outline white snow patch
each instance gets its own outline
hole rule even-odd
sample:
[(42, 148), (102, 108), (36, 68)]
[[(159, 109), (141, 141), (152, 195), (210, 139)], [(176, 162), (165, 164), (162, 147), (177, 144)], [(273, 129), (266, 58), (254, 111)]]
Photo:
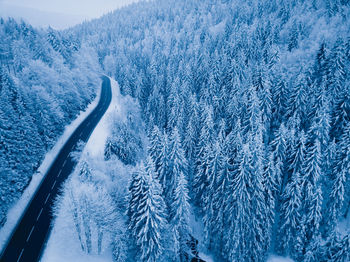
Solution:
[(209, 30), (209, 31), (212, 35), (213, 37), (217, 37), (219, 35), (223, 34), (225, 32), (226, 20), (225, 20), (215, 25), (210, 27)]
[(267, 261), (268, 262), (294, 262), (293, 260), (287, 257), (283, 257), (274, 255), (270, 255)]
[[(101, 255), (89, 255), (81, 251), (80, 242), (77, 235), (75, 231), (74, 223), (70, 214), (65, 210), (69, 210), (67, 203), (69, 201), (62, 201), (63, 205), (64, 206), (60, 206), (59, 214), (56, 218), (54, 223), (55, 223), (53, 228), (41, 261), (54, 262), (63, 262), (61, 261), (70, 262), (80, 261), (89, 262), (99, 262), (112, 261), (112, 254), (111, 250), (106, 249)], [(63, 196), (68, 198), (68, 195)]]
[(207, 262), (214, 262), (213, 256), (209, 255), (209, 252), (206, 247), (204, 228), (204, 226), (201, 218), (195, 215), (195, 211), (191, 208), (190, 216), (190, 220), (189, 222), (193, 237), (195, 237), (198, 241), (198, 252), (199, 252), (198, 256), (202, 259)]
[(210, 256), (201, 252), (199, 252), (198, 256), (203, 260), (207, 262), (214, 262), (214, 259)]
[[(81, 250), (80, 242), (75, 231), (74, 225), (71, 214), (67, 211), (70, 208), (63, 206), (66, 201), (62, 201), (63, 205), (59, 210), (56, 219), (55, 219), (53, 228), (42, 257), (41, 262), (59, 262), (63, 261), (68, 262), (76, 262), (80, 261), (89, 262), (100, 262), (113, 261), (112, 255), (112, 251), (110, 247), (104, 250), (101, 255), (93, 254), (87, 254)], [(91, 135), (82, 153), (82, 157), (88, 157), (92, 165), (101, 161), (104, 157), (104, 147), (111, 129), (110, 126), (112, 116), (122, 114), (121, 106), (121, 97), (118, 83), (111, 78), (112, 98), (111, 104)], [(100, 176), (103, 181), (109, 179), (104, 174), (103, 170), (95, 170), (95, 175)]]
[(97, 95), (93, 102), (89, 104), (85, 111), (81, 111), (78, 117), (68, 125), (65, 128), (64, 133), (60, 136), (58, 140), (52, 149), (48, 152), (47, 152), (45, 157), (37, 171), (32, 177), (31, 182), (25, 190), (22, 195), (17, 201), (9, 210), (7, 214), (7, 220), (3, 227), (0, 230), (0, 254), (7, 241), (20, 219), (25, 209), (31, 200), (34, 194), (41, 183), (44, 177), (50, 167), (58, 154), (66, 142), (75, 130), (86, 118), (96, 107), (100, 98), (101, 88), (101, 82), (100, 82), (97, 90)]

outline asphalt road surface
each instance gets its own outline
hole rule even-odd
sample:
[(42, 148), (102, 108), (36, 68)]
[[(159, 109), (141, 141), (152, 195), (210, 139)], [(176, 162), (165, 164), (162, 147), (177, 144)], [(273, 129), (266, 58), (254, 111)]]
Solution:
[(112, 97), (110, 79), (104, 76), (102, 79), (102, 88), (100, 100), (97, 106), (83, 122), (78, 127), (71, 136), (63, 147), (37, 190), (12, 234), (1, 256), (0, 262), (30, 262), (39, 261), (46, 242), (50, 233), (53, 217), (51, 210), (54, 200), (60, 192), (60, 187), (71, 173), (76, 165), (76, 162), (70, 157), (70, 153), (75, 150), (77, 143), (81, 140), (85, 142), (88, 140), (92, 132), (110, 104)]

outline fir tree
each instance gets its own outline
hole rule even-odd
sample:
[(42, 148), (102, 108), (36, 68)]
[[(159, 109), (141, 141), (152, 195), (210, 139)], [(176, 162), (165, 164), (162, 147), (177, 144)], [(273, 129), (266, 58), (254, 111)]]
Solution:
[(207, 168), (208, 170), (208, 157), (212, 149), (212, 141), (214, 132), (214, 128), (213, 113), (210, 107), (206, 107), (205, 116), (205, 121), (201, 130), (199, 142), (197, 150), (197, 155), (196, 172), (194, 178), (193, 185), (196, 195), (195, 202), (201, 206), (204, 204), (203, 199), (203, 195), (208, 185)]
[(160, 131), (158, 127), (156, 126), (154, 126), (149, 137), (150, 143), (148, 150), (149, 154), (153, 161), (155, 165), (155, 171), (158, 172), (160, 166), (159, 164), (162, 147), (161, 142), (162, 144), (162, 136)]
[(350, 189), (348, 184), (348, 180), (350, 167), (350, 154), (349, 150), (350, 142), (350, 123), (345, 128), (344, 133), (341, 138), (341, 142), (339, 144), (339, 149), (337, 154), (333, 171), (333, 183), (330, 196), (329, 216), (329, 224), (334, 226), (334, 221), (337, 221), (342, 213), (346, 216), (348, 212), (350, 201), (349, 197), (347, 197), (347, 193)]
[(323, 177), (322, 166), (321, 168), (322, 160), (322, 156), (320, 143), (317, 138), (315, 141), (311, 143), (306, 154), (306, 159), (304, 169), (303, 171), (304, 175), (302, 178), (302, 194), (305, 200), (302, 210), (303, 212), (303, 220), (302, 222), (305, 226), (305, 236), (303, 237), (304, 251), (313, 239), (318, 233), (319, 228), (322, 217), (321, 210), (323, 197), (322, 196), (322, 192), (320, 186), (320, 181)]
[[(230, 227), (228, 240), (226, 244), (229, 260), (260, 261), (265, 261), (264, 255), (268, 247), (269, 237), (262, 221), (266, 221), (267, 215), (263, 192), (261, 166), (261, 159), (259, 159), (259, 152), (255, 150), (251, 140), (251, 144), (244, 145), (242, 151), (238, 156), (236, 166), (236, 171), (231, 185), (232, 195), (232, 199), (229, 205), (229, 211), (230, 215), (229, 222)], [(259, 141), (254, 139), (255, 143)]]
[[(264, 168), (262, 178), (262, 184), (264, 191), (264, 195), (266, 210), (267, 225), (266, 229), (267, 233), (268, 231), (269, 237), (272, 237), (273, 231), (273, 227), (275, 220), (275, 209), (277, 197), (278, 190), (276, 180), (276, 176), (274, 168), (274, 162), (272, 154), (271, 154), (267, 160), (265, 158), (264, 164)], [(271, 244), (269, 240), (268, 245), (270, 245)]]
[(277, 84), (273, 86), (272, 87), (272, 105), (273, 119), (277, 121), (278, 122), (274, 125), (281, 123), (281, 121), (285, 119), (284, 118), (286, 113), (287, 102), (288, 94), (288, 89), (283, 79), (279, 80)]
[(306, 78), (305, 74), (301, 72), (298, 76), (294, 85), (291, 89), (289, 99), (287, 103), (287, 116), (291, 117), (293, 116), (300, 121), (301, 125), (302, 126), (299, 127), (304, 128), (307, 119), (307, 93), (306, 89), (307, 87)]
[(166, 207), (162, 195), (162, 190), (160, 184), (155, 176), (154, 165), (150, 156), (147, 160), (147, 164), (144, 168), (141, 164), (140, 170), (136, 178), (139, 182), (136, 181), (135, 185), (139, 184), (139, 186), (132, 190), (130, 204), (129, 204), (131, 216), (129, 227), (139, 249), (140, 257), (141, 261), (154, 262), (158, 260), (162, 253), (164, 248), (164, 233), (166, 226)]
[[(171, 204), (174, 200), (174, 192), (177, 184), (177, 179), (180, 177), (181, 173), (187, 178), (187, 170), (188, 170), (184, 152), (181, 143), (179, 133), (176, 127), (175, 127), (171, 135), (169, 143), (169, 170), (168, 170), (164, 192), (168, 206), (172, 212), (173, 210), (170, 208), (172, 204)], [(175, 214), (171, 214), (170, 217), (171, 217)]]
[(176, 187), (174, 191), (174, 201), (172, 204), (172, 213), (173, 215), (171, 219), (171, 223), (176, 240), (175, 241), (176, 245), (175, 249), (180, 261), (185, 261), (185, 253), (187, 249), (187, 245), (189, 238), (190, 230), (189, 221), (190, 209), (188, 191), (187, 184), (187, 180), (183, 172), (178, 172), (176, 179)]
[(252, 213), (250, 202), (251, 195), (250, 194), (249, 189), (252, 184), (251, 169), (249, 158), (250, 158), (248, 145), (244, 145), (243, 149), (237, 157), (237, 167), (235, 175), (231, 185), (229, 186), (232, 193), (231, 198), (232, 199), (229, 204), (229, 210), (230, 216), (228, 221), (230, 230), (228, 235), (228, 239), (226, 245), (227, 258), (232, 261), (238, 260), (251, 261), (253, 258), (249, 255), (250, 249), (249, 243), (254, 239), (249, 235), (251, 229)]
[(350, 235), (348, 234), (343, 237), (343, 238), (340, 242), (338, 248), (338, 250), (333, 254), (332, 255), (330, 261), (338, 262), (342, 262), (349, 261), (350, 259)]
[(220, 173), (222, 172), (223, 160), (222, 154), (219, 142), (216, 142), (213, 147), (213, 149), (210, 153), (208, 161), (208, 169), (207, 173), (208, 179), (208, 187), (205, 192), (203, 196), (203, 207), (204, 219), (203, 217), (205, 228), (206, 236), (207, 240), (212, 240), (210, 236), (215, 226), (216, 220), (215, 213), (217, 212), (213, 197), (216, 192), (217, 192), (218, 186), (217, 180)]
[(170, 161), (169, 157), (170, 151), (169, 146), (168, 135), (164, 132), (162, 136), (163, 138), (162, 142), (161, 143), (161, 149), (160, 154), (158, 160), (159, 167), (156, 173), (157, 173), (158, 178), (163, 189), (163, 192), (166, 192), (168, 177), (169, 177)]
[(287, 185), (284, 191), (283, 196), (283, 204), (281, 210), (281, 244), (282, 250), (287, 254), (296, 257), (297, 253), (301, 251), (296, 249), (297, 247), (297, 238), (301, 237), (297, 235), (300, 231), (300, 229), (302, 206), (301, 183), (300, 175), (298, 172), (294, 172), (289, 183)]
[(275, 166), (275, 170), (276, 182), (278, 187), (280, 191), (283, 191), (283, 189), (285, 185), (287, 177), (286, 175), (285, 164), (286, 157), (287, 137), (287, 131), (283, 123), (282, 123), (280, 127), (276, 132), (275, 134), (275, 138), (271, 141), (271, 148), (274, 162)]
[(346, 71), (345, 64), (346, 56), (345, 47), (343, 42), (342, 39), (338, 39), (334, 47), (332, 48), (329, 61), (329, 70), (327, 75), (328, 77), (330, 93), (333, 100), (339, 97), (339, 94), (343, 94), (344, 90), (342, 90), (343, 85), (346, 78)]

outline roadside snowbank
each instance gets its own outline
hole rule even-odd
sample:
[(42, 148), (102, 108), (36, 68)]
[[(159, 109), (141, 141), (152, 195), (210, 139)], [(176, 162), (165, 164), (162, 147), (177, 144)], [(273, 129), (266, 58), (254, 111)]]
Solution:
[(118, 83), (114, 80), (110, 78), (112, 91), (112, 98), (111, 103), (109, 107), (104, 115), (94, 130), (85, 146), (83, 153), (89, 154), (92, 158), (96, 159), (103, 160), (104, 156), (104, 148), (111, 129), (109, 125), (111, 121), (109, 121), (112, 116), (122, 113), (121, 108), (121, 97)]
[[(81, 261), (88, 262), (101, 262), (112, 261), (112, 251), (110, 247), (108, 247), (103, 251), (101, 255), (91, 254), (87, 254), (82, 251), (80, 246), (80, 242), (75, 231), (74, 224), (72, 216), (66, 211), (70, 209), (64, 205), (66, 201), (62, 201), (63, 204), (58, 211), (51, 234), (49, 238), (41, 260), (43, 262), (62, 262), (60, 261), (71, 262)], [(111, 130), (110, 123), (111, 117), (117, 115), (123, 115), (123, 112), (121, 108), (121, 98), (119, 86), (115, 80), (111, 79), (112, 96), (112, 100), (110, 105), (106, 112), (92, 133), (82, 153), (82, 158), (87, 157), (93, 162), (89, 164), (93, 164), (103, 161), (104, 157), (104, 149), (106, 142)], [(103, 169), (102, 172), (96, 172), (103, 176)], [(63, 195), (63, 198), (68, 196)], [(77, 174), (74, 172), (73, 176)], [(104, 177), (103, 179), (109, 179)]]
[(97, 96), (94, 101), (90, 103), (86, 110), (81, 112), (79, 115), (72, 123), (65, 127), (65, 130), (54, 146), (46, 155), (37, 172), (33, 175), (30, 183), (23, 193), (19, 199), (9, 210), (7, 216), (7, 220), (3, 227), (0, 230), (0, 254), (13, 230), (14, 229), (31, 199), (51, 165), (55, 158), (74, 131), (85, 119), (96, 107), (100, 98), (101, 88), (101, 81), (98, 86)]

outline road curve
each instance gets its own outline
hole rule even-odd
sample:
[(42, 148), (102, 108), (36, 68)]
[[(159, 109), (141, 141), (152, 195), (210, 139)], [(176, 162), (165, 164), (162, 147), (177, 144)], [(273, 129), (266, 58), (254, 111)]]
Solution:
[(70, 154), (75, 148), (79, 140), (86, 142), (99, 121), (106, 111), (111, 101), (112, 96), (110, 78), (103, 76), (102, 88), (100, 100), (97, 106), (83, 122), (79, 125), (63, 147), (56, 158), (30, 202), (12, 234), (4, 249), (0, 259), (1, 262), (34, 262), (39, 261), (44, 247), (50, 232), (53, 218), (51, 210), (54, 200), (60, 192), (60, 188), (63, 183), (71, 173), (76, 165)]

